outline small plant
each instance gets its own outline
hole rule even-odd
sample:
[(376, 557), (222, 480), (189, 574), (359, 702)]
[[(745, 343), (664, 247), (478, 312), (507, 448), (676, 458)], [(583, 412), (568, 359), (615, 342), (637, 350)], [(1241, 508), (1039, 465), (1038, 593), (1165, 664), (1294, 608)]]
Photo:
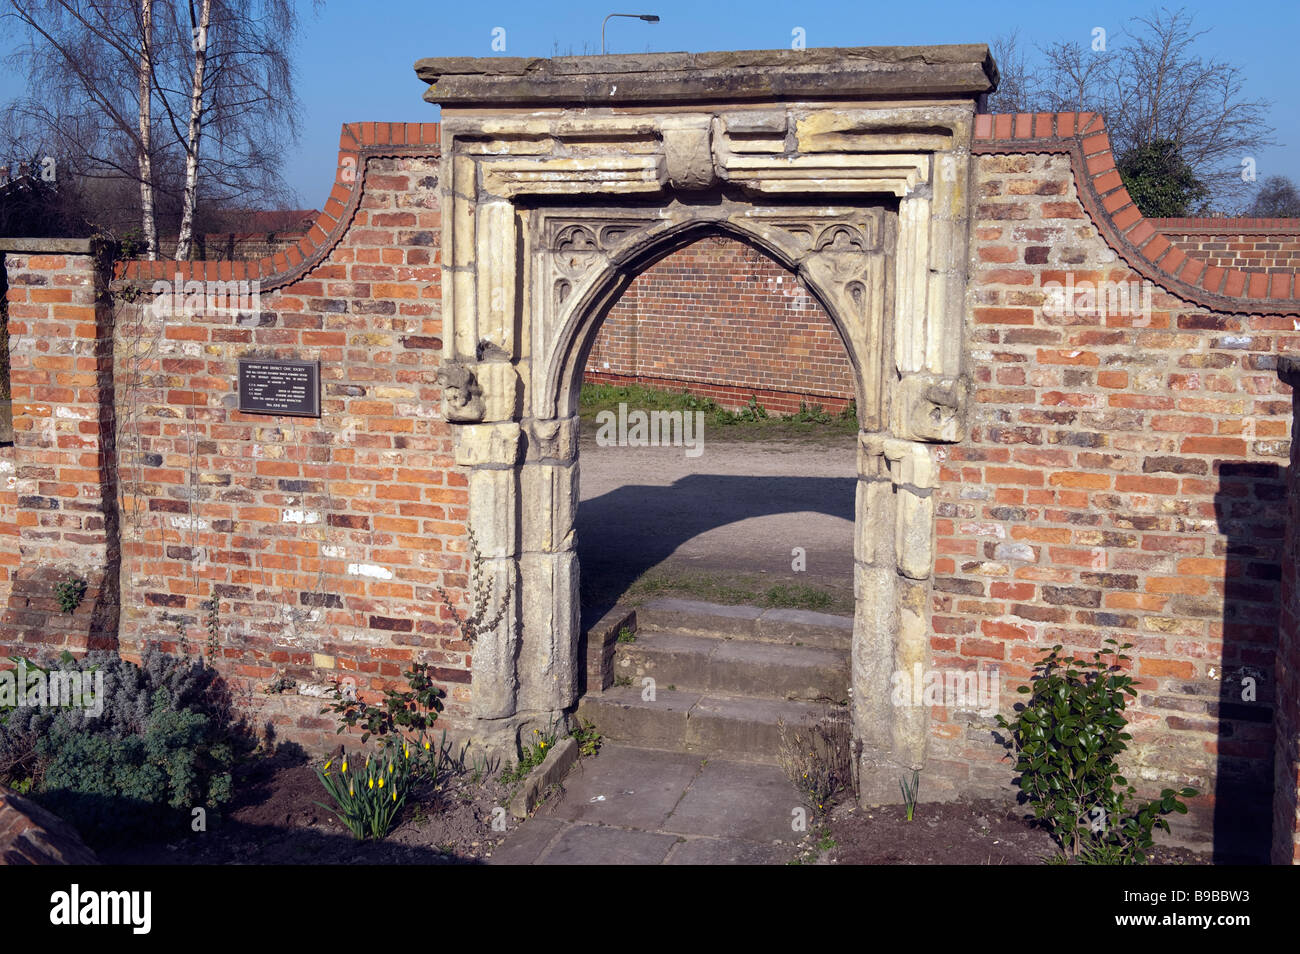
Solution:
[(278, 694), (293, 690), (297, 688), (297, 682), (283, 673), (280, 673), (269, 683), (263, 688), (263, 692), (269, 695)]
[(630, 676), (622, 675), (616, 675), (614, 681), (614, 687), (631, 687), (633, 683)]
[(778, 721), (779, 743), (778, 762), (817, 815), (826, 813), (834, 796), (852, 784), (849, 722), (844, 712), (828, 707), (822, 717), (810, 725), (797, 729), (790, 727), (782, 720)]
[(364, 743), (376, 734), (387, 745), (391, 736), (405, 732), (416, 733), (424, 743), (423, 734), (432, 727), (443, 707), (442, 698), (446, 693), (435, 685), (429, 674), (429, 664), (414, 663), (405, 674), (409, 688), (402, 691), (386, 689), (382, 703), (376, 705), (345, 695), (337, 685), (334, 691), (334, 703), (321, 709), (321, 714), (333, 712), (339, 720), (338, 733), (359, 726), (364, 730), (360, 740)]
[(147, 645), (138, 666), (115, 654), (96, 650), (77, 660), (65, 653), (47, 668), (25, 661), (29, 669), (42, 668), (52, 679), (61, 674), (93, 674), (96, 686), (93, 708), (85, 698), (71, 705), (25, 706), (0, 710), (0, 784), (29, 792), (34, 799), (75, 826), (92, 842), (115, 840), (178, 823), (195, 806), (217, 811), (232, 798), (235, 759), (252, 745), (247, 733), (232, 717), (230, 696), (215, 670), (199, 661), (169, 656)]
[(903, 797), (905, 810), (905, 820), (909, 822), (913, 821), (916, 806), (919, 787), (919, 772), (914, 769), (910, 781), (900, 778), (899, 783)]
[(634, 643), (637, 638), (635, 633), (630, 628), (625, 626), (620, 631), (617, 638), (617, 642), (622, 643)]
[(219, 598), (215, 592), (208, 600), (199, 604), (205, 611), (205, 625), (208, 635), (208, 641), (207, 646), (209, 659), (215, 659), (218, 654), (220, 621)]
[(70, 576), (68, 579), (60, 582), (55, 587), (55, 597), (63, 613), (73, 613), (83, 601), (89, 585), (86, 580)]
[(1109, 637), (1089, 661), (1065, 654), (1061, 645), (1054, 646), (1036, 666), (1031, 686), (1023, 686), (1017, 691), (1030, 696), (1010, 722), (999, 714), (997, 724), (1011, 732), (1004, 744), (1016, 752), (1019, 788), (1071, 860), (1102, 863), (1142, 864), (1153, 845), (1153, 828), (1170, 829), (1164, 815), (1188, 811), (1180, 799), (1196, 795), (1194, 788), (1164, 789), (1159, 798), (1132, 810), (1129, 803), (1136, 790), (1119, 771), (1118, 759), (1131, 739), (1124, 714), (1128, 697), (1136, 696), (1135, 683), (1122, 664), (1131, 659), (1123, 652), (1132, 647)]
[(596, 755), (603, 740), (601, 735), (593, 724), (585, 720), (581, 720), (578, 728), (571, 733), (578, 745), (580, 757), (590, 757)]
[(411, 747), (390, 747), (377, 757), (367, 756), (364, 764), (357, 764), (356, 756), (341, 755), (341, 765), (337, 774), (332, 771), (333, 759), (316, 769), (318, 777), (335, 804), (335, 809), (317, 801), (320, 807), (333, 812), (357, 839), (382, 839), (390, 832), (410, 792), (416, 777), (411, 764)]
[(495, 589), (494, 582), (485, 572), (486, 563), (478, 548), (477, 540), (472, 530), (467, 530), (470, 564), (470, 592), (472, 608), (469, 614), (463, 614), (458, 610), (443, 586), (439, 584), (435, 589), (465, 641), (474, 643), (480, 634), (493, 631), (506, 616), (512, 595), (512, 585), (508, 580), (499, 606), (494, 614), (489, 615)]
[(523, 780), (531, 770), (541, 764), (553, 749), (558, 739), (556, 732), (553, 728), (544, 733), (539, 729), (533, 729), (534, 738), (531, 742), (522, 744), (520, 757), (518, 763), (512, 766), (507, 766), (501, 777), (501, 781), (506, 784), (512, 784)]

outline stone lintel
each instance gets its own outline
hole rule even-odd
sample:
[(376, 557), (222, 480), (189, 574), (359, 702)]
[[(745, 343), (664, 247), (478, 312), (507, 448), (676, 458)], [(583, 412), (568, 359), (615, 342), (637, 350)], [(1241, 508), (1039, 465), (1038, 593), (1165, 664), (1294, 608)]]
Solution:
[(448, 57), (420, 59), (415, 65), (416, 76), (430, 85), (423, 98), (446, 107), (566, 106), (801, 101), (915, 97), (924, 98), (976, 97), (996, 88), (999, 73), (985, 44), (921, 46), (826, 48), (799, 50), (733, 51), (631, 54), (545, 58), (491, 57)]

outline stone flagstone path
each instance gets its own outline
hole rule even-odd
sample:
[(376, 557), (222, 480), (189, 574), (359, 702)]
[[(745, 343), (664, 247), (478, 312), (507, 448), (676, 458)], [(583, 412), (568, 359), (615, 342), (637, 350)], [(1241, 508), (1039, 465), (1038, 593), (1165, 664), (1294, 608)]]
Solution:
[(492, 864), (784, 864), (794, 859), (805, 833), (793, 831), (794, 810), (802, 804), (796, 790), (778, 766), (706, 758), (700, 754), (663, 751), (606, 743), (595, 758), (582, 759), (564, 781), (562, 794), (551, 796), (533, 817), (519, 824), (492, 855)]

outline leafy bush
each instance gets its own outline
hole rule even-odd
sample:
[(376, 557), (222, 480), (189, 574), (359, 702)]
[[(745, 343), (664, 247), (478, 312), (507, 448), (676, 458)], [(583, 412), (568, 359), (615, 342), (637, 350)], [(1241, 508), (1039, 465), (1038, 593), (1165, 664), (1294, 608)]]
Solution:
[(1036, 666), (1031, 686), (1021, 686), (1018, 692), (1031, 696), (1010, 722), (999, 714), (997, 723), (1012, 734), (1004, 743), (1016, 751), (1020, 790), (1070, 857), (1087, 862), (1122, 864), (1142, 863), (1153, 846), (1153, 829), (1169, 830), (1166, 814), (1188, 810), (1180, 798), (1195, 796), (1195, 789), (1164, 790), (1159, 798), (1132, 810), (1129, 800), (1136, 790), (1120, 772), (1118, 758), (1131, 739), (1124, 714), (1129, 696), (1135, 696), (1134, 681), (1121, 664), (1131, 658), (1122, 653), (1132, 647), (1107, 638), (1106, 647), (1085, 661), (1066, 654), (1058, 644)]
[(90, 837), (126, 833), (142, 825), (156, 824), (170, 811), (203, 807), (216, 810), (231, 799), (233, 763), (247, 736), (232, 722), (229, 703), (215, 671), (200, 661), (175, 658), (149, 648), (138, 666), (108, 652), (93, 652), (78, 661), (66, 654), (53, 666), (58, 670), (103, 674), (103, 710), (97, 715), (87, 708), (19, 706), (6, 711), (0, 721), (0, 782), (22, 788)]

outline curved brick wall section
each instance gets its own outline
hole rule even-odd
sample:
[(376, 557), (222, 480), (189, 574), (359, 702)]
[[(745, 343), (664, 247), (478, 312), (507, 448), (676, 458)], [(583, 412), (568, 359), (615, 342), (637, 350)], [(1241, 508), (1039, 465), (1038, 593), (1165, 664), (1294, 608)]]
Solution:
[(44, 865), (65, 864), (86, 865), (99, 864), (94, 854), (83, 842), (75, 830), (56, 816), (27, 799), (21, 797), (6, 788), (0, 787), (0, 865)]
[(644, 384), (672, 390), (684, 388), (733, 408), (745, 405), (753, 394), (764, 407), (782, 413), (797, 412), (801, 401), (838, 412), (855, 396), (847, 352), (825, 310), (789, 271), (753, 247), (729, 237), (709, 237), (674, 252), (638, 275), (608, 314), (588, 358), (584, 380)]
[[(967, 331), (974, 388), (969, 440), (947, 449), (937, 501), (933, 655), (937, 668), (1000, 668), (1004, 709), (1044, 647), (1059, 642), (1086, 652), (1110, 635), (1132, 643), (1140, 693), (1133, 710), (1132, 776), (1146, 789), (1189, 783), (1204, 793), (1174, 830), (1183, 838), (1214, 837), (1222, 849), (1267, 858), (1273, 785), (1274, 717), (1285, 477), (1290, 449), (1291, 393), (1275, 376), (1277, 353), (1300, 351), (1293, 271), (1264, 276), (1192, 262), (1140, 218), (1118, 180), (1099, 119), (1089, 114), (977, 117), (973, 183), (972, 252)], [(992, 721), (972, 712), (938, 710), (933, 739), (934, 770), (961, 790), (998, 789), (1010, 776), (991, 735)], [(1149, 278), (1150, 309), (1062, 309), (1050, 305), (1052, 283), (1141, 283)]]
[(1151, 218), (1150, 223), (1175, 246), (1190, 255), (1202, 258), (1211, 266), (1240, 268), (1244, 271), (1260, 271), (1266, 273), (1278, 269), (1295, 269), (1300, 266), (1300, 218)]
[[(178, 619), (194, 651), (205, 645), (206, 600), (219, 598), (220, 666), (254, 720), (318, 750), (337, 744), (332, 718), (321, 716), (320, 694), (337, 678), (355, 678), (364, 696), (397, 684), (411, 660), (428, 662), (449, 694), (446, 718), (453, 729), (469, 703), (470, 647), (454, 633), (435, 587), (445, 585), (455, 595), (466, 587), (465, 526), (467, 501), (466, 478), (455, 466), (436, 373), (442, 354), (438, 126), (365, 123), (344, 127), (337, 181), (317, 223), (297, 249), (256, 262), (132, 262), (119, 272), (148, 292), (152, 281), (171, 277), (260, 280), (260, 307), (162, 320), (147, 299), (121, 313), (116, 326), (117, 402), (123, 437), (120, 453), (123, 604), (120, 644), (130, 654), (151, 638), (176, 650)], [(237, 359), (249, 356), (321, 360), (322, 416), (317, 419), (242, 414), (236, 410)], [(298, 689), (268, 695), (265, 691), (282, 676)]]
[(1300, 304), (1295, 291), (1296, 270), (1283, 269), (1265, 273), (1214, 265), (1175, 246), (1151, 221), (1144, 218), (1132, 201), (1119, 176), (1102, 117), (1092, 112), (980, 115), (975, 118), (973, 153), (1025, 152), (1063, 152), (1069, 155), (1075, 172), (1080, 200), (1109, 245), (1138, 273), (1191, 302), (1219, 310), (1261, 309), (1270, 314), (1300, 315)]

